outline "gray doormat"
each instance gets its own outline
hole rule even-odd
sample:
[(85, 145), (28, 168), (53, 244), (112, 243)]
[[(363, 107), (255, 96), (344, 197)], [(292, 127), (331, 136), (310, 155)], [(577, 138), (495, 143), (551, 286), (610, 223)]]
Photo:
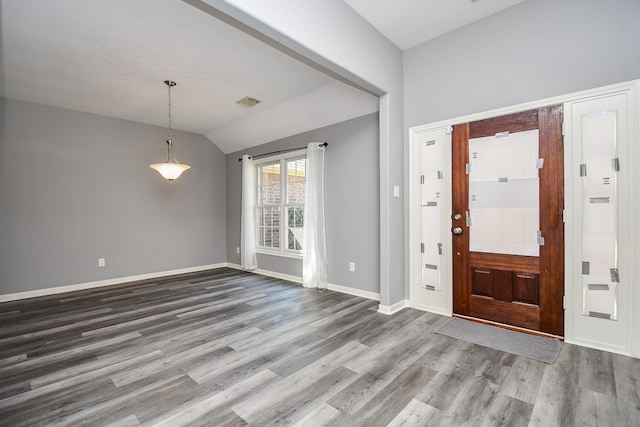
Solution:
[(550, 364), (554, 363), (560, 351), (560, 342), (556, 339), (542, 337), (469, 321), (454, 317), (436, 328), (435, 332), (443, 335), (502, 351)]

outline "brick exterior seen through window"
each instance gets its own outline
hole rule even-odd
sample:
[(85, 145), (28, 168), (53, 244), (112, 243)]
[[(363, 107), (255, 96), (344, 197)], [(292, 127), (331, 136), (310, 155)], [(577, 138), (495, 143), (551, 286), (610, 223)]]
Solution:
[[(300, 158), (289, 160), (282, 160), (267, 164), (258, 166), (258, 196), (257, 219), (257, 247), (280, 249), (281, 232), (285, 234), (285, 249), (295, 251), (302, 250), (302, 240), (304, 236), (303, 212), (305, 195), (306, 158)], [(286, 176), (281, 175), (281, 169), (286, 170)]]

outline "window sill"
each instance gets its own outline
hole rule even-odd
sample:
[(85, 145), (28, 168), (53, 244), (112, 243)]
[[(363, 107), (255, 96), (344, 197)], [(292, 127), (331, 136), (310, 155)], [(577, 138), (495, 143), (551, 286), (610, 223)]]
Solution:
[(275, 251), (264, 249), (257, 249), (256, 252), (257, 254), (274, 256), (286, 258), (297, 259), (302, 260), (303, 256), (302, 254), (292, 253), (279, 251)]

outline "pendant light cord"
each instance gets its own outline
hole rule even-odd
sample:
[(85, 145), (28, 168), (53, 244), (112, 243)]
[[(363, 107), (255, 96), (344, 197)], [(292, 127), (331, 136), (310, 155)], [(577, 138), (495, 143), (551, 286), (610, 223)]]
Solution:
[(172, 154), (172, 147), (173, 143), (172, 132), (172, 127), (171, 104), (171, 87), (176, 85), (175, 81), (169, 80), (165, 81), (168, 87), (168, 124), (169, 136), (167, 141), (168, 149), (168, 158), (167, 163), (178, 163), (174, 156)]
[(171, 87), (173, 82), (170, 82), (167, 84), (168, 88), (168, 122), (169, 136), (169, 140), (172, 140), (172, 127), (171, 106)]

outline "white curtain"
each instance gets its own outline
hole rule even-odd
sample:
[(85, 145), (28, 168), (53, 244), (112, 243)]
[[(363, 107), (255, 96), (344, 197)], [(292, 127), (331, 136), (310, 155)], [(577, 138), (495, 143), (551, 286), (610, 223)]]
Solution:
[(324, 147), (322, 143), (309, 143), (307, 149), (306, 186), (304, 212), (304, 231), (305, 235), (303, 253), (303, 286), (310, 288), (328, 288), (327, 275), (327, 259), (324, 204)]
[(257, 268), (256, 244), (255, 231), (255, 210), (257, 185), (256, 180), (256, 169), (250, 156), (244, 155), (242, 158), (242, 200), (241, 223), (241, 264), (244, 269), (249, 270), (253, 270)]

